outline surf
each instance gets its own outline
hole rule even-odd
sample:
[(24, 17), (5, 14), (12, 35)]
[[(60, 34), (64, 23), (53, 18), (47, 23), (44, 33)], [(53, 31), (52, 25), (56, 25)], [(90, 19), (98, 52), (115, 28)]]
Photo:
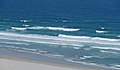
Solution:
[(28, 29), (32, 29), (37, 30), (42, 29), (51, 30), (64, 31), (69, 31), (67, 32), (72, 31), (70, 32), (75, 31), (79, 31), (80, 29), (69, 28), (57, 27), (46, 27), (40, 26), (36, 26), (34, 27), (28, 27)]
[(0, 32), (0, 39), (7, 39), (14, 40), (23, 41), (32, 42), (39, 43), (52, 44), (61, 45), (65, 45), (78, 46), (78, 47), (82, 45), (88, 44), (93, 45), (93, 44), (98, 45), (104, 45), (107, 46), (105, 45), (110, 46), (112, 45), (113, 46), (120, 46), (120, 42), (119, 39), (108, 39), (104, 38), (106, 39), (102, 38), (90, 37), (79, 36), (75, 37), (77, 36), (61, 35), (61, 34), (57, 36), (51, 36), (45, 35), (41, 35), (27, 34), (22, 34), (12, 33), (4, 32)]

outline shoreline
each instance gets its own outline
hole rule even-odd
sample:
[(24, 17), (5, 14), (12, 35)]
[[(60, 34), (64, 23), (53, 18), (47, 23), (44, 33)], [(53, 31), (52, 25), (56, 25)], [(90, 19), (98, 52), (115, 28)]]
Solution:
[[(8, 64), (9, 64), (8, 67), (12, 64), (13, 65), (17, 65), (19, 67), (19, 64), (22, 64), (20, 66), (23, 65), (21, 66), (25, 66), (29, 68), (30, 67), (28, 66), (29, 64), (33, 64), (33, 66), (30, 66), (31, 67), (35, 68), (34, 67), (34, 66), (45, 65), (43, 66), (48, 67), (46, 66), (51, 67), (52, 65), (53, 69), (51, 69), (49, 70), (54, 70), (54, 68), (57, 68), (55, 67), (61, 68), (63, 68), (59, 70), (65, 70), (63, 69), (65, 68), (69, 68), (66, 70), (72, 70), (70, 69), (74, 70), (78, 69), (76, 70), (115, 70), (117, 69), (113, 69), (101, 67), (90, 65), (79, 64), (66, 61), (65, 61), (61, 59), (52, 58), (47, 56), (39, 55), (35, 54), (23, 53), (18, 52), (5, 49), (0, 49), (0, 63), (3, 62), (1, 63), (5, 63), (7, 62), (5, 61), (10, 61), (10, 63), (6, 63)], [(28, 65), (25, 65), (24, 63), (27, 63)], [(4, 61), (1, 61), (1, 59), (4, 60)], [(43, 69), (41, 70), (45, 70), (47, 69)], [(17, 61), (17, 63), (13, 63), (16, 62)], [(16, 70), (17, 70), (19, 69), (14, 69)], [(9, 69), (12, 70), (13, 70), (13, 69)], [(38, 66), (37, 68), (39, 68)], [(60, 69), (56, 69), (58, 70)], [(4, 64), (1, 64), (2, 65)], [(5, 67), (5, 65), (7, 64), (4, 65)]]
[[(21, 69), (19, 70), (23, 70), (21, 68), (24, 68), (24, 66), (27, 68), (31, 68), (28, 70), (34, 70), (32, 69), (41, 70), (42, 67), (42, 70), (46, 70), (47, 67), (49, 69), (50, 67), (50, 70), (52, 69), (53, 70), (57, 70), (55, 69), (60, 70), (112, 70), (114, 69), (102, 68), (103, 67), (90, 66), (79, 64), (82, 66), (77, 67), (79, 66), (75, 66), (64, 64), (55, 63), (38, 61), (27, 59), (20, 58), (14, 57), (9, 57), (5, 56), (7, 57), (0, 57), (0, 69), (7, 66), (6, 65), (5, 63), (7, 63), (8, 66), (7, 67), (9, 68), (5, 70), (9, 70), (10, 69), (11, 70), (10, 68), (13, 67), (17, 68), (17, 69), (18, 70)], [(15, 69), (13, 68), (12, 70), (16, 70), (16, 69)], [(1, 67), (2, 66), (4, 67)], [(19, 67), (20, 66), (20, 69)]]
[(25, 70), (23, 69), (30, 70), (35, 70), (33, 69), (38, 70), (48, 70), (48, 69), (52, 70), (50, 69), (55, 70), (77, 70), (79, 69), (74, 69), (65, 67), (61, 67), (50, 65), (45, 64), (41, 63), (36, 63), (30, 62), (26, 61), (28, 62), (24, 61), (16, 60), (4, 59), (0, 59), (0, 70)]

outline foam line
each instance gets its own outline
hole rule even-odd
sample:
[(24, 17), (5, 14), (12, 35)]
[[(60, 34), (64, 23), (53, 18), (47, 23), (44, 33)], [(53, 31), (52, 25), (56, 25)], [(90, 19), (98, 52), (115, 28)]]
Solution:
[(115, 50), (120, 51), (120, 48), (114, 47), (107, 47), (95, 46), (89, 46), (92, 48), (102, 49), (109, 50)]
[(11, 27), (11, 29), (16, 30), (26, 30), (28, 28), (21, 28), (15, 27)]
[(107, 31), (104, 31), (96, 30), (96, 33), (107, 33)]
[(44, 27), (40, 26), (36, 26), (34, 27), (28, 27), (28, 29), (32, 29), (36, 30), (43, 29), (53, 30), (64, 31), (72, 31), (70, 32), (75, 31), (79, 31), (80, 29), (69, 28), (57, 27)]
[(24, 41), (29, 42), (40, 43), (49, 44), (64, 45), (69, 45), (75, 47), (73, 46), (77, 46), (80, 47), (81, 45), (88, 44), (95, 44), (102, 45), (111, 46), (109, 45), (116, 46), (120, 46), (120, 44), (119, 39), (105, 39), (104, 41), (104, 38), (99, 38), (101, 39), (97, 38), (92, 37), (94, 38), (90, 37), (89, 38), (83, 37), (81, 36), (76, 38), (74, 35), (73, 39), (71, 35), (71, 37), (68, 36), (66, 37), (64, 36), (65, 37), (61, 36), (56, 37), (58, 36), (53, 36), (41, 35), (27, 34), (18, 34), (14, 33), (0, 32), (0, 39), (6, 39), (11, 40)]

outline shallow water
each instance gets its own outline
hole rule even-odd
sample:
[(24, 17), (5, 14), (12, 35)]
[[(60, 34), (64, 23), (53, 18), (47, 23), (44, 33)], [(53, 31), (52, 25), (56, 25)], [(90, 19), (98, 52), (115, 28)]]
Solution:
[[(31, 1), (31, 4), (27, 1), (23, 3), (23, 0), (19, 1), (16, 1), (12, 0), (15, 2), (5, 0), (1, 1), (0, 16), (0, 48), (9, 49), (12, 51), (18, 51), (20, 54), (21, 52), (28, 53), (37, 54), (47, 56), (49, 56), (53, 58), (64, 60), (69, 62), (92, 65), (96, 66), (109, 67), (115, 69), (120, 69), (120, 20), (119, 1), (110, 0), (109, 2), (105, 1), (96, 1), (92, 0), (95, 2), (80, 1), (76, 0), (77, 1), (73, 2), (70, 0), (68, 2), (56, 0), (55, 3), (46, 0), (46, 2), (44, 1), (40, 1), (39, 3), (36, 1)], [(13, 3), (16, 2), (16, 4)], [(18, 4), (17, 6), (15, 5)]]

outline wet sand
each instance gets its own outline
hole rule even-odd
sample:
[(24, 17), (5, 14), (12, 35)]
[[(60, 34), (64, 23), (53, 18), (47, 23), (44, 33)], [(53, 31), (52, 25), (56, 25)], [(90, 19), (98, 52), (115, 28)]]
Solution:
[(108, 70), (110, 69), (98, 68), (100, 67), (96, 68), (98, 67), (94, 68), (90, 67), (92, 68), (87, 67), (89, 68), (82, 66), (84, 67), (80, 67), (76, 68), (71, 66), (58, 64), (50, 63), (44, 62), (46, 63), (42, 62), (36, 62), (24, 59), (20, 59), (14, 58), (16, 59), (12, 58), (14, 59), (8, 58), (0, 58), (0, 70)]

